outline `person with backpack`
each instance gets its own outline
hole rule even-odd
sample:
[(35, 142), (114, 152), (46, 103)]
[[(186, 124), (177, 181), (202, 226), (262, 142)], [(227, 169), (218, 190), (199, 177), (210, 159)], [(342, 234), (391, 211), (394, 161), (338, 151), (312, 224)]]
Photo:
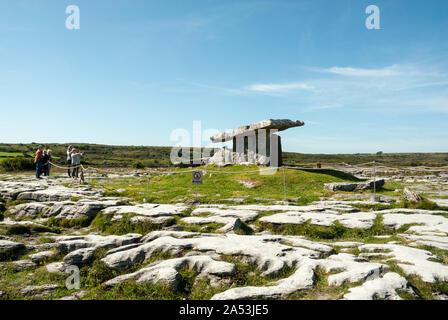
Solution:
[(52, 151), (52, 150), (48, 149), (50, 150), (47, 150), (47, 159), (44, 175), (46, 176), (50, 176), (50, 171), (52, 159), (51, 155)]
[(75, 177), (78, 178), (79, 168), (81, 164), (80, 158), (83, 154), (78, 151), (78, 150), (74, 148), (72, 149), (71, 158), (71, 166), (74, 167), (72, 174), (72, 177), (75, 178)]
[(42, 174), (45, 176), (47, 176), (47, 172), (49, 157), (46, 150), (43, 150), (42, 164), (42, 168), (41, 173)]

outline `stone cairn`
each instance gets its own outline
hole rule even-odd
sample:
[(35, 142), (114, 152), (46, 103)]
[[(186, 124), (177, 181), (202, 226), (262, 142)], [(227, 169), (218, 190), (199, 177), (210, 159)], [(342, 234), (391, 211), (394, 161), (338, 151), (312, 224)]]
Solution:
[(222, 132), (215, 135), (210, 138), (213, 143), (220, 143), (233, 140), (233, 147), (231, 151), (225, 147), (217, 151), (212, 157), (207, 160), (207, 164), (213, 164), (217, 166), (222, 166), (230, 164), (248, 164), (269, 165), (275, 167), (282, 166), (282, 150), (281, 139), (277, 132), (285, 130), (294, 127), (304, 126), (304, 122), (298, 120), (280, 119), (268, 119), (246, 126), (242, 126), (228, 132)]

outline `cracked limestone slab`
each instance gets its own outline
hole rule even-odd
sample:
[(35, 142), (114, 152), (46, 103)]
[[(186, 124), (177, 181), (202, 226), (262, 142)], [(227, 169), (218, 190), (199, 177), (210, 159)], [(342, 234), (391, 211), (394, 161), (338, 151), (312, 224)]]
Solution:
[(26, 248), (24, 244), (12, 241), (6, 240), (0, 240), (0, 259), (4, 258), (5, 257), (10, 257), (16, 255), (21, 252), (25, 250)]
[(245, 222), (253, 221), (258, 215), (258, 212), (253, 210), (239, 209), (232, 209), (212, 208), (197, 208), (191, 212), (191, 215), (194, 216), (200, 215), (206, 213), (210, 213), (210, 215), (225, 217), (238, 218)]
[(426, 235), (404, 234), (398, 234), (398, 236), (403, 237), (407, 240), (411, 242), (408, 243), (409, 246), (430, 246), (438, 248), (444, 250), (448, 250), (448, 238), (446, 234), (440, 235), (442, 236), (436, 235)]
[(58, 252), (53, 250), (47, 250), (49, 251), (44, 251), (29, 255), (29, 259), (34, 263), (38, 264), (47, 260), (50, 259), (58, 254)]
[(29, 221), (16, 221), (12, 220), (9, 218), (6, 219), (0, 222), (0, 225), (8, 227), (20, 225), (23, 226), (30, 226), (44, 228), (48, 228), (43, 225), (35, 222)]
[(11, 200), (15, 200), (20, 193), (25, 192), (31, 192), (44, 189), (48, 186), (35, 181), (31, 182), (19, 181), (0, 181), (0, 194), (4, 199)]
[(162, 225), (168, 223), (169, 221), (173, 221), (173, 217), (171, 216), (162, 216), (152, 217), (142, 216), (136, 215), (138, 216), (134, 216), (129, 219), (130, 222), (135, 224), (147, 222), (153, 224), (158, 225)]
[(439, 232), (448, 233), (448, 219), (443, 216), (430, 214), (423, 214), (419, 213), (413, 214), (389, 213), (387, 214), (383, 214), (383, 224), (396, 230), (406, 225), (413, 224), (418, 224), (418, 226), (414, 226), (410, 227), (408, 231), (413, 231), (418, 233), (428, 231), (432, 231)]
[(263, 222), (277, 224), (302, 224), (309, 220), (311, 224), (325, 226), (331, 226), (335, 221), (339, 221), (344, 226), (348, 228), (352, 228), (369, 229), (373, 226), (373, 222), (377, 216), (373, 213), (367, 212), (360, 212), (348, 213), (341, 215), (337, 215), (333, 214), (316, 212), (312, 213), (306, 212), (285, 212), (259, 218), (259, 222)]
[(88, 188), (70, 188), (59, 185), (51, 186), (45, 189), (34, 191), (27, 191), (21, 192), (17, 195), (17, 199), (22, 200), (31, 200), (41, 202), (45, 202), (54, 201), (56, 202), (68, 200), (74, 197), (79, 197), (83, 198), (88, 197), (101, 197), (104, 195), (104, 191), (95, 191)]
[(400, 296), (398, 295), (397, 290), (403, 290), (413, 294), (413, 290), (410, 288), (409, 284), (405, 278), (396, 273), (390, 272), (385, 274), (382, 278), (379, 278), (367, 281), (360, 286), (350, 289), (348, 293), (344, 295), (343, 300), (372, 300), (376, 298), (382, 298), (388, 300), (402, 300)]
[(448, 199), (438, 198), (428, 198), (428, 200), (433, 202), (437, 204), (439, 206), (444, 207), (448, 207)]
[(310, 289), (313, 287), (314, 281), (314, 271), (315, 265), (312, 263), (304, 263), (299, 266), (292, 276), (273, 283), (275, 285), (260, 287), (252, 286), (232, 288), (221, 293), (215, 294), (210, 300), (230, 300), (253, 299), (259, 298), (274, 299), (282, 297), (286, 297), (299, 290)]
[(163, 236), (163, 233), (157, 233), (151, 240), (138, 247), (128, 250), (106, 255), (102, 260), (112, 269), (122, 269), (135, 263), (144, 262), (150, 258), (153, 253), (160, 252), (169, 252), (173, 254), (178, 254), (188, 250), (193, 250), (201, 252), (208, 252), (213, 251), (221, 255), (239, 255), (247, 257), (256, 264), (261, 271), (263, 275), (275, 274), (287, 266), (292, 267), (299, 261), (307, 257), (312, 257), (316, 258), (324, 256), (333, 250), (329, 245), (325, 252), (319, 251), (324, 245), (320, 243), (314, 248), (306, 248), (307, 245), (313, 247), (311, 243), (302, 242), (303, 247), (291, 246), (283, 243), (291, 242), (291, 238), (287, 238), (276, 236), (260, 236), (256, 235), (252, 236), (238, 235), (229, 233), (224, 235), (215, 234), (204, 237), (202, 234), (188, 234), (182, 233), (176, 238), (172, 236)]
[(190, 217), (182, 218), (181, 220), (183, 223), (195, 225), (200, 225), (213, 223), (226, 224), (226, 225), (235, 221), (235, 218), (230, 217), (214, 216), (211, 216), (207, 217)]
[(106, 286), (113, 286), (127, 280), (133, 279), (138, 283), (143, 283), (148, 282), (153, 283), (162, 282), (169, 285), (172, 289), (176, 290), (181, 280), (179, 272), (182, 268), (187, 267), (198, 272), (198, 278), (230, 276), (236, 272), (236, 267), (234, 264), (222, 261), (217, 261), (206, 255), (199, 255), (197, 256), (190, 256), (155, 262), (133, 273), (122, 275), (110, 280), (105, 283)]
[(122, 206), (110, 207), (103, 210), (102, 213), (106, 215), (111, 214), (116, 214), (120, 215), (127, 214), (135, 214), (150, 217), (172, 216), (178, 215), (185, 211), (188, 207), (186, 205), (180, 204), (140, 204), (133, 206)]
[(70, 252), (78, 249), (95, 247), (100, 248), (113, 248), (130, 244), (138, 242), (142, 236), (139, 234), (127, 234), (125, 235), (115, 235), (105, 236), (95, 235), (73, 236), (57, 236), (51, 237), (55, 240), (57, 249), (62, 252)]
[(324, 259), (314, 259), (306, 258), (300, 261), (297, 265), (297, 270), (290, 277), (273, 282), (268, 286), (259, 287), (253, 286), (233, 288), (213, 296), (211, 300), (233, 300), (263, 298), (268, 299), (274, 299), (288, 296), (300, 290), (312, 289), (314, 285), (314, 272), (317, 267), (321, 267), (328, 272), (336, 270), (342, 270), (342, 272), (328, 276), (329, 285), (336, 286), (340, 285), (345, 282), (357, 282), (361, 280), (370, 279), (377, 277), (383, 272), (385, 266), (377, 263), (363, 262), (358, 261), (354, 255), (341, 253), (343, 254), (334, 255)]
[(49, 217), (53, 217), (57, 219), (65, 219), (69, 220), (84, 217), (88, 217), (93, 218), (102, 210), (109, 207), (117, 206), (120, 201), (118, 200), (98, 200), (84, 199), (77, 201), (65, 201), (57, 203), (52, 206), (44, 212), (43, 216), (48, 218)]
[(431, 283), (438, 281), (448, 281), (448, 266), (441, 263), (428, 260), (433, 259), (440, 262), (440, 259), (429, 251), (401, 245), (391, 244), (367, 244), (357, 247), (361, 252), (358, 256), (363, 257), (388, 256), (384, 261), (395, 261), (400, 268), (408, 275), (415, 274), (421, 277), (423, 281)]
[(387, 270), (388, 266), (384, 264), (369, 262), (352, 254), (344, 253), (338, 253), (340, 254), (330, 256), (326, 259), (318, 260), (318, 265), (327, 272), (340, 271), (339, 273), (333, 274), (328, 277), (328, 284), (331, 286), (339, 286), (346, 282), (350, 282), (352, 283), (373, 278), (377, 278)]
[(30, 203), (26, 203), (17, 205), (13, 207), (9, 208), (9, 212), (17, 219), (28, 218), (34, 219), (35, 218), (40, 214), (45, 211), (48, 210), (49, 206), (53, 204), (54, 203), (46, 203), (32, 202)]
[(337, 214), (341, 214), (347, 212), (356, 212), (360, 210), (348, 204), (348, 202), (338, 201), (318, 201), (320, 202), (315, 202), (309, 205), (301, 206), (276, 204), (278, 205), (262, 205), (254, 204), (250, 205), (230, 206), (226, 207), (229, 209), (236, 210), (268, 211), (285, 211), (292, 212), (290, 211), (305, 212), (323, 212)]

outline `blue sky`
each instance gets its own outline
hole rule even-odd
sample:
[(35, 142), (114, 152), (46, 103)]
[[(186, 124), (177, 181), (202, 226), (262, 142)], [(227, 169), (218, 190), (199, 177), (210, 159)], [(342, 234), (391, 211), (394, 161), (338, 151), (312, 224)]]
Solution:
[[(309, 153), (406, 152), (448, 152), (448, 1), (388, 0), (293, 0), (162, 0), (157, 1), (139, 0), (69, 0), (1, 0), (0, 8), (0, 142), (84, 142), (123, 145), (174, 145), (177, 141), (169, 140), (173, 130), (181, 128), (193, 132), (193, 121), (200, 120), (203, 129), (225, 130), (269, 118), (286, 118), (306, 121), (305, 126), (282, 132), (284, 150)], [(380, 8), (381, 30), (369, 30), (365, 27), (366, 7), (372, 4)], [(80, 9), (80, 30), (68, 30), (65, 26), (67, 5), (77, 5)]]

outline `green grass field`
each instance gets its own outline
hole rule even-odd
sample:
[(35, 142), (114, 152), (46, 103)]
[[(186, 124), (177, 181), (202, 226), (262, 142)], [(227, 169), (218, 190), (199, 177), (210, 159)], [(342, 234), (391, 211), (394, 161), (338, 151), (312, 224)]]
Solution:
[[(218, 169), (213, 167), (201, 167), (197, 169), (212, 170), (220, 173), (206, 173), (203, 180), (203, 184), (198, 186), (197, 191), (199, 195), (197, 197), (201, 203), (220, 203), (227, 202), (232, 203), (231, 198), (244, 199), (244, 203), (270, 203), (274, 201), (280, 201), (284, 199), (283, 173), (280, 169), (273, 175), (260, 174), (260, 172), (242, 173), (235, 174), (231, 172), (251, 171), (258, 170), (257, 166), (236, 165)], [(140, 178), (130, 178), (114, 179), (107, 181), (92, 180), (91, 185), (96, 186), (105, 187), (107, 196), (116, 196), (127, 197), (138, 202), (144, 201), (158, 203), (171, 203), (184, 202), (195, 199), (196, 188), (192, 183), (192, 173), (185, 170), (178, 169), (179, 174), (153, 176), (148, 179), (144, 177)], [(320, 196), (326, 196), (331, 193), (323, 188), (324, 183), (348, 181), (358, 181), (353, 176), (332, 170), (325, 170), (321, 173), (317, 172), (309, 172), (300, 170), (286, 169), (285, 174), (287, 200), (299, 204), (305, 204), (318, 200)], [(243, 182), (248, 182), (252, 184), (253, 188), (243, 187)]]
[[(53, 152), (53, 158), (61, 164), (65, 162), (66, 149), (69, 144), (77, 147), (84, 155), (82, 161), (86, 164), (103, 167), (105, 163), (109, 167), (128, 167), (132, 166), (145, 167), (165, 167), (172, 166), (170, 159), (171, 147), (155, 146), (115, 146), (95, 144), (75, 143), (56, 144), (52, 143), (41, 143), (45, 149), (51, 149)], [(306, 166), (315, 167), (315, 163), (321, 163), (323, 166), (328, 165), (344, 163), (353, 164), (359, 164), (374, 161), (381, 162), (388, 166), (432, 166), (436, 167), (444, 166), (448, 166), (448, 153), (395, 153), (361, 154), (308, 154), (289, 152), (283, 152), (283, 156), (284, 164), (288, 166)], [(14, 144), (0, 143), (0, 160), (9, 158), (20, 157), (33, 157), (35, 151), (39, 143), (23, 144)]]

